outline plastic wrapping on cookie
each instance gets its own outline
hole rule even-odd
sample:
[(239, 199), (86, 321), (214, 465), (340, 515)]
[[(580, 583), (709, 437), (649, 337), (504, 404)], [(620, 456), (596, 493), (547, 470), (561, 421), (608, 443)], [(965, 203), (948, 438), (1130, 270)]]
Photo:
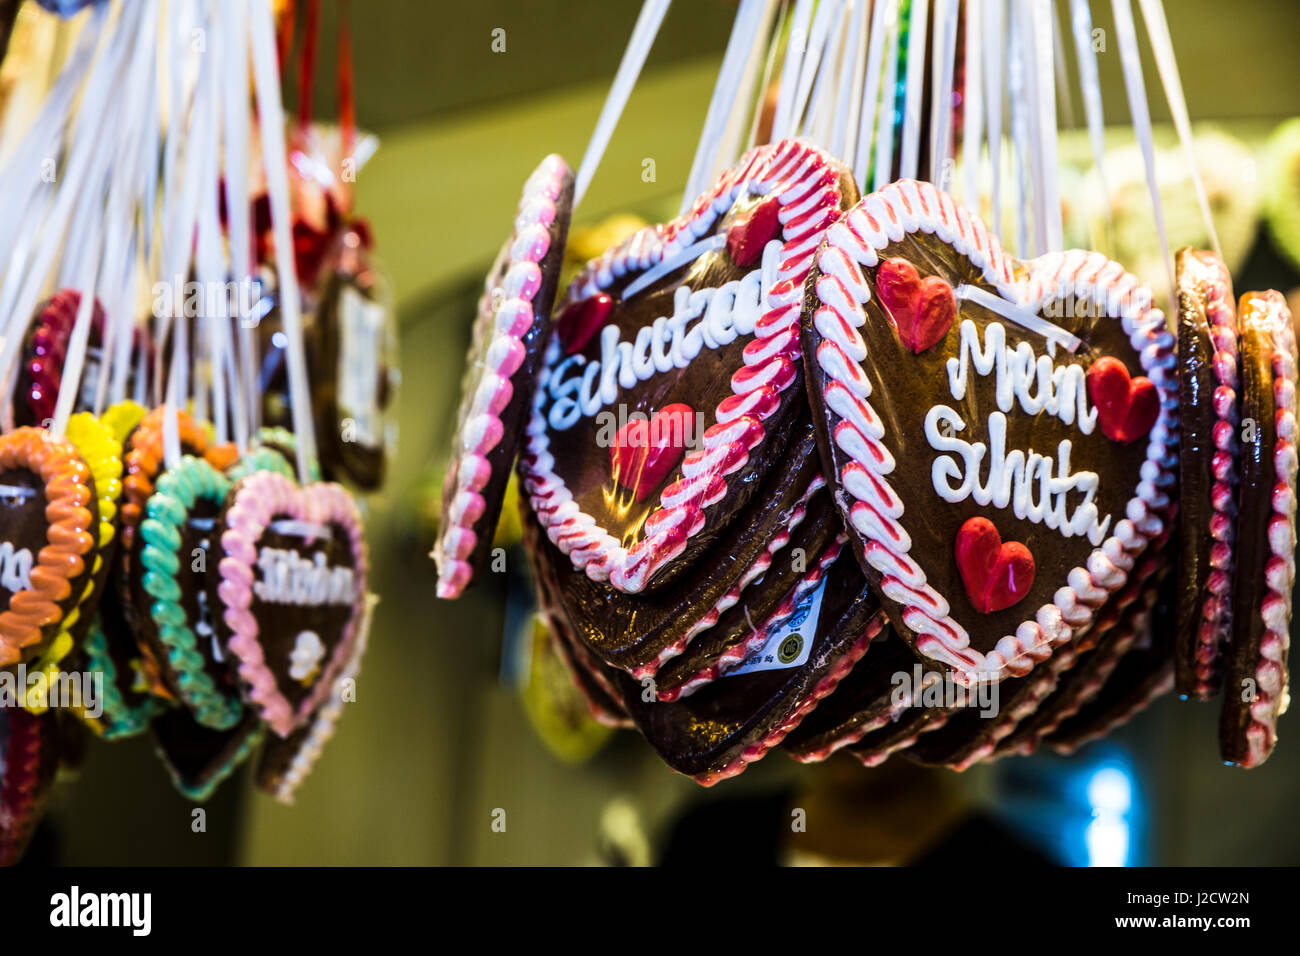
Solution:
[[(789, 406), (788, 391), (799, 384), (801, 355), (797, 332), (802, 285), (826, 228), (839, 217), (846, 188), (834, 159), (805, 143), (788, 140), (751, 150), (678, 220), (644, 229), (595, 260), (572, 282), (562, 317), (547, 349), (521, 461), (524, 490), (549, 539), (594, 581), (606, 581), (621, 592), (639, 593), (668, 568), (710, 524), (710, 515), (730, 493), (738, 500), (749, 490), (746, 467), (764, 454), (773, 415)], [(558, 452), (550, 412), (572, 398), (572, 384), (589, 393), (587, 404), (612, 405), (619, 392), (643, 381), (658, 394), (673, 384), (705, 344), (712, 350), (728, 347), (742, 335), (746, 341), (735, 369), (728, 367), (730, 389), (716, 407), (699, 407), (698, 395), (663, 399), (664, 405), (644, 410), (652, 432), (669, 402), (684, 403), (710, 423), (691, 450), (681, 443), (657, 456), (657, 444), (644, 454), (610, 455), (613, 475), (596, 484), (601, 509), (627, 528), (610, 528), (579, 504), (578, 497), (594, 492), (574, 485), (561, 474), (574, 463)], [(715, 329), (705, 318), (688, 334), (681, 325), (670, 335), (670, 319), (663, 315), (636, 333), (636, 342), (614, 343), (606, 318), (613, 307), (610, 289), (626, 300), (709, 257), (746, 276), (734, 291), (728, 287)], [(607, 369), (582, 357), (590, 342), (600, 343), (603, 354), (622, 356)], [(685, 311), (704, 310), (703, 291), (676, 286)], [(755, 203), (724, 232), (718, 226), (740, 201)], [(581, 377), (566, 385), (561, 374), (582, 367)], [(625, 474), (628, 460), (637, 473)]]
[(740, 577), (713, 605), (706, 613), (692, 624), (674, 641), (662, 650), (654, 660), (649, 663), (632, 668), (629, 672), (638, 679), (653, 677), (664, 664), (683, 653), (694, 638), (714, 626), (725, 612), (737, 604), (749, 586), (762, 578), (771, 567), (775, 556), (789, 544), (792, 535), (806, 517), (808, 501), (818, 492), (826, 487), (824, 478), (819, 475), (813, 479), (804, 495), (798, 501), (787, 522), (769, 541), (754, 563), (742, 573)]
[[(527, 415), (527, 389), (532, 383), (536, 355), (544, 343), (567, 228), (573, 176), (566, 162), (557, 155), (548, 156), (529, 178), (519, 202), (514, 228), (488, 277), (475, 323), (455, 435), (458, 445), (453, 447), (443, 492), (442, 525), (431, 555), (438, 566), (438, 597), (457, 598), (469, 584), (486, 538), (490, 540), (502, 491), (488, 488), (495, 477), (500, 484), (513, 464), (516, 435), (507, 435), (506, 413), (516, 396), (518, 374), (522, 415)], [(508, 459), (494, 464), (489, 455), (505, 441), (510, 449)]]
[(823, 552), (769, 616), (740, 639), (715, 655), (713, 660), (693, 673), (678, 676), (670, 682), (663, 679), (656, 681), (656, 695), (661, 702), (672, 702), (690, 696), (703, 687), (727, 675), (728, 671), (745, 661), (753, 652), (762, 648), (773, 634), (794, 615), (801, 602), (821, 584), (827, 572), (838, 558), (848, 537), (840, 534)]
[[(809, 290), (803, 329), (810, 379), (823, 458), (842, 493), (836, 496), (864, 569), (893, 607), (899, 629), (923, 655), (950, 667), (960, 682), (1024, 675), (1087, 622), (1109, 593), (1122, 586), (1137, 554), (1164, 528), (1178, 446), (1174, 339), (1148, 291), (1120, 265), (1095, 252), (1053, 253), (1024, 264), (1010, 258), (980, 220), (931, 184), (900, 180), (865, 198), (828, 231)], [(1032, 581), (1002, 614), (1008, 623), (999, 636), (965, 598), (950, 554), (914, 554), (912, 534), (939, 535), (943, 522), (969, 515), (990, 517), (999, 528), (1018, 527), (1017, 538), (1043, 540)], [(1033, 435), (1053, 438), (1064, 425), (1060, 470), (1089, 435), (1099, 465), (1125, 454), (1132, 481), (1103, 522), (1091, 495), (1109, 493), (1094, 472), (1054, 475), (1056, 449), (1009, 449), (1008, 418)], [(900, 421), (940, 399), (912, 381), (895, 388), (909, 359), (941, 379), (932, 388), (953, 391), (953, 404), (988, 416), (990, 438), (984, 445), (983, 421), (972, 422), (979, 443), (957, 442), (968, 422), (943, 404), (934, 405), (912, 432)], [(1056, 481), (1091, 474), (1092, 489), (1068, 517), (1065, 486), (1058, 505), (1033, 501), (1033, 483), (1022, 478), (1045, 467)], [(975, 459), (963, 484), (944, 501), (938, 483), (960, 477), (956, 458), (941, 454), (908, 485), (894, 475), (899, 460), (915, 460), (919, 449), (954, 452), (961, 444)], [(1071, 536), (1080, 538), (1078, 566), (1053, 568), (1052, 557)], [(904, 498), (912, 500), (934, 481), (936, 508), (904, 515)], [(1098, 335), (1129, 351), (1135, 372), (1093, 344)], [(983, 377), (997, 377), (996, 405), (975, 406)], [(905, 358), (869, 354), (868, 340), (887, 344)], [(1047, 598), (1040, 604), (1016, 608), (1031, 586)], [(1001, 468), (1001, 480), (980, 488), (983, 468)], [(942, 594), (928, 579), (937, 575), (951, 582)], [(1016, 473), (1021, 476), (1025, 500), (1011, 490)], [(984, 336), (974, 318), (984, 317)]]
[(41, 650), (45, 642), (54, 638), (70, 604), (82, 595), (74, 591), (92, 567), (98, 539), (98, 516), (90, 469), (70, 442), (40, 429), (25, 426), (0, 437), (0, 472), (28, 470), (44, 484), (46, 536), (28, 576), (30, 586), (12, 594), (8, 608), (0, 613), (0, 666), (15, 664)]
[[(280, 736), (286, 736), (315, 711), (352, 654), (366, 594), (367, 558), (360, 515), (352, 498), (340, 485), (316, 483), (301, 489), (284, 476), (269, 472), (257, 472), (243, 479), (231, 492), (220, 542), (225, 554), (218, 566), (220, 580), (217, 589), (221, 601), (223, 621), (230, 632), (229, 649), (240, 658), (238, 672), (247, 685), (247, 698), (256, 706), (267, 725)], [(275, 674), (264, 658), (258, 622), (252, 608), (258, 540), (277, 515), (335, 526), (344, 531), (351, 552), (354, 592), (352, 607), (339, 640), (323, 670), (296, 711), (279, 688)]]

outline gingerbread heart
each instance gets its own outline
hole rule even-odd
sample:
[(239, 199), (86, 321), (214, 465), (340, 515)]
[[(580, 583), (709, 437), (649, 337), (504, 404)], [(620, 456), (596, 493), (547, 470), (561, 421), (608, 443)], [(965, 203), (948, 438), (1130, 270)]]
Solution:
[[(808, 283), (802, 331), (819, 448), (860, 563), (882, 596), (894, 627), (924, 657), (943, 665), (964, 683), (1026, 674), (1089, 621), (1108, 593), (1122, 587), (1136, 557), (1165, 526), (1177, 455), (1174, 340), (1148, 291), (1117, 264), (1097, 253), (1072, 251), (1021, 263), (1007, 254), (981, 221), (932, 185), (903, 180), (865, 198), (829, 230)], [(899, 322), (900, 313), (925, 317), (920, 290), (932, 278), (951, 288), (955, 310), (951, 322)], [(1022, 543), (1028, 555), (970, 547), (977, 538), (959, 539), (959, 530), (974, 518), (990, 521), (1004, 539)], [(911, 264), (920, 279), (915, 286), (899, 259)]]
[[(751, 499), (786, 449), (779, 440), (802, 409), (801, 356), (797, 329), (803, 283), (823, 233), (857, 195), (850, 174), (828, 155), (805, 143), (788, 140), (751, 150), (678, 220), (642, 230), (589, 264), (571, 285), (557, 332), (545, 352), (520, 467), (527, 498), (551, 541), (585, 574), (629, 595), (665, 587), (714, 543)], [(681, 403), (699, 412), (690, 448), (672, 468), (644, 476), (631, 495), (606, 464), (612, 437), (637, 416)]]
[(1242, 443), (1237, 531), (1241, 542), (1233, 579), (1231, 649), (1226, 668), (1220, 726), (1220, 754), (1226, 762), (1247, 768), (1259, 766), (1268, 758), (1277, 742), (1277, 722), (1288, 705), (1288, 669), (1293, 589), (1296, 573), (1297, 403), (1297, 344), (1290, 310), (1282, 293), (1271, 290), (1244, 294), (1238, 306), (1242, 397)]
[(1179, 498), (1180, 550), (1177, 571), (1179, 585), (1176, 609), (1176, 681), (1181, 694), (1208, 700), (1218, 692), (1231, 625), (1232, 573), (1236, 550), (1237, 500), (1236, 489), (1239, 464), (1237, 317), (1230, 276), (1224, 264), (1213, 253), (1183, 248), (1177, 255), (1180, 428)]
[(76, 603), (65, 616), (56, 636), (29, 667), (29, 673), (39, 669), (47, 675), (47, 682), (31, 686), (23, 706), (35, 713), (42, 713), (48, 706), (48, 693), (64, 662), (81, 644), (88, 630), (107, 576), (116, 535), (117, 502), (121, 492), (121, 445), (114, 435), (111, 428), (88, 412), (79, 412), (69, 418), (66, 434), (90, 470), (92, 487), (95, 491), (98, 520), (96, 530), (97, 549), (87, 578)]
[[(564, 159), (552, 154), (541, 163), (526, 182), (512, 230), (487, 278), (472, 329), (470, 350), (461, 388), (461, 401), (442, 493), (439, 535), (431, 554), (438, 566), (437, 595), (453, 600), (487, 570), (497, 524), (530, 411), (542, 359), (551, 328), (550, 319), (563, 263), (573, 199), (574, 177)], [(559, 342), (591, 334), (604, 317), (567, 312), (560, 320)]]
[(340, 485), (319, 483), (300, 488), (283, 475), (264, 471), (244, 477), (231, 488), (219, 525), (221, 546), (226, 556), (220, 560), (217, 588), (226, 647), (238, 658), (238, 673), (247, 686), (246, 695), (270, 728), (282, 738), (304, 723), (317, 708), (353, 652), (366, 591), (367, 558), (360, 515), (354, 501)]
[(0, 866), (10, 866), (20, 859), (43, 814), (58, 765), (57, 737), (54, 714), (36, 716), (16, 707), (2, 707), (0, 711)]
[(92, 572), (98, 548), (98, 506), (89, 468), (71, 442), (38, 428), (23, 427), (0, 437), (0, 568), (0, 667), (33, 659), (56, 636), (67, 615), (81, 597)]
[[(138, 632), (147, 627), (150, 599), (138, 589), (140, 552), (143, 546), (138, 534), (138, 527), (145, 518), (147, 501), (156, 489), (156, 482), (164, 469), (163, 431), (166, 408), (158, 407), (143, 415), (134, 426), (125, 443), (123, 494), (120, 539), (115, 571), (121, 609), (129, 626)], [(205, 459), (220, 471), (234, 465), (238, 454), (233, 443), (219, 444), (213, 442), (209, 430), (183, 409), (176, 412), (182, 454)], [(140, 641), (141, 662), (152, 693), (169, 700), (174, 698), (163, 672), (163, 665), (147, 641)]]
[(215, 629), (210, 597), (209, 575), (216, 575), (216, 522), (232, 482), (204, 459), (186, 456), (158, 478), (155, 492), (146, 503), (147, 518), (138, 529), (143, 543), (139, 574), (133, 578), (132, 587), (139, 590), (138, 600), (148, 608), (140, 636), (149, 643), (172, 692), (202, 726), (224, 731), (238, 724), (244, 711)]

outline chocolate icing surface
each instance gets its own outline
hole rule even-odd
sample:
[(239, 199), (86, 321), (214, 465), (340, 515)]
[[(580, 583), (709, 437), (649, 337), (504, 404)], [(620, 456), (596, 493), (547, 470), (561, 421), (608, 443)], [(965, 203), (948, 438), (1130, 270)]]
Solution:
[(807, 664), (798, 667), (768, 670), (720, 679), (695, 694), (675, 702), (646, 701), (641, 685), (623, 672), (609, 671), (623, 695), (628, 712), (652, 746), (673, 769), (693, 777), (719, 771), (737, 759), (745, 748), (786, 724), (815, 686), (868, 627), (880, 605), (865, 584), (850, 555), (845, 553), (829, 571), (821, 613)]
[[(811, 424), (805, 420), (780, 441), (787, 453), (744, 513), (692, 569), (690, 574), (649, 594), (626, 595), (573, 569), (569, 560), (540, 533), (540, 556), (561, 583), (558, 596), (573, 624), (576, 637), (603, 661), (628, 670), (653, 660), (710, 610), (753, 564), (787, 521), (819, 470)], [(811, 556), (821, 551), (816, 542), (828, 540), (838, 523), (827, 511), (828, 495), (823, 491), (809, 500), (807, 514), (795, 533)], [(756, 581), (742, 592), (741, 601), (751, 606), (751, 616), (772, 609), (783, 594)], [(787, 581), (791, 549), (802, 545), (793, 541), (775, 557), (772, 580)], [(727, 613), (710, 629), (734, 635), (738, 620)]]

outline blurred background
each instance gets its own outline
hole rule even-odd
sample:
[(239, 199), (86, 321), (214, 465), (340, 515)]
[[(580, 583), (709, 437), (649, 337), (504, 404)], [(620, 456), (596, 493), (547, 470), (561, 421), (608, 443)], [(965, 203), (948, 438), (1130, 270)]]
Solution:
[[(960, 775), (920, 769), (897, 759), (872, 772), (845, 757), (805, 768), (777, 754), (710, 791), (670, 773), (633, 731), (604, 736), (574, 716), (557, 730), (526, 701), (529, 644), (520, 581), (499, 574), (454, 604), (434, 598), (428, 512), (450, 435), (469, 324), (484, 275), (509, 229), (523, 180), (545, 154), (557, 151), (577, 166), (640, 6), (635, 0), (370, 0), (352, 5), (358, 119), (382, 141), (357, 183), (357, 211), (373, 225), (377, 255), (390, 275), (400, 326), (399, 446), (385, 489), (366, 502), (374, 588), (382, 597), (354, 703), (292, 809), (257, 794), (242, 772), (206, 804), (207, 832), (192, 832), (190, 805), (174, 794), (146, 739), (88, 746), (78, 779), (61, 786), (27, 862), (307, 864), (551, 864), (689, 862), (706, 854), (731, 861), (932, 863), (994, 846), (1027, 862), (1162, 864), (1300, 864), (1300, 830), (1291, 823), (1300, 792), (1300, 737), (1283, 718), (1279, 749), (1262, 769), (1246, 772), (1222, 767), (1217, 750), (1218, 707), (1162, 699), (1118, 733), (1070, 758), (1014, 758)], [(1277, 127), (1300, 112), (1297, 6), (1288, 0), (1178, 0), (1165, 6), (1236, 289), (1300, 286), (1286, 220), (1300, 232), (1300, 152)], [(621, 213), (656, 222), (676, 213), (735, 8), (723, 0), (675, 2), (574, 225), (586, 228)], [(1113, 253), (1155, 285), (1159, 276), (1135, 265), (1156, 244), (1139, 164), (1133, 186), (1112, 181)], [(1067, 136), (1061, 155), (1079, 166), (1066, 226), (1073, 243), (1089, 244), (1099, 203), (1090, 200), (1086, 138)], [(1128, 117), (1116, 47), (1099, 55), (1115, 170), (1124, 170)], [(1170, 197), (1175, 245), (1197, 241), (1199, 217), (1171, 165)], [(1153, 63), (1146, 63), (1154, 117), (1168, 141), (1167, 119)], [(322, 70), (315, 94), (323, 116), (332, 115), (333, 73)], [(1109, 3), (1094, 3), (1097, 28), (1110, 30)], [(1275, 204), (1290, 212), (1276, 228), (1266, 221)], [(326, 2), (325, 34), (332, 35), (337, 6)], [(791, 831), (793, 810), (805, 810), (806, 830)]]

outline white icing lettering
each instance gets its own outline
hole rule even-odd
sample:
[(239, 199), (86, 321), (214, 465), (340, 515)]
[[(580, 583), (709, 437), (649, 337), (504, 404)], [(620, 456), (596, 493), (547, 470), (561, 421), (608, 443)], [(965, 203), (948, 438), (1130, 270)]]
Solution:
[(673, 296), (673, 313), (639, 329), (631, 342), (621, 341), (619, 328), (611, 323), (601, 330), (599, 360), (588, 361), (581, 355), (569, 356), (558, 364), (545, 385), (551, 404), (546, 417), (552, 430), (567, 430), (581, 418), (593, 417), (602, 407), (616, 402), (620, 388), (627, 389), (658, 374), (687, 367), (705, 347), (713, 351), (755, 331), (757, 321), (767, 309), (768, 294), (776, 282), (783, 243), (775, 238), (765, 246), (761, 267), (742, 277), (715, 288), (692, 290), (684, 285), (677, 287)]
[(1014, 349), (1008, 348), (1004, 326), (997, 321), (986, 324), (982, 346), (978, 328), (973, 320), (967, 319), (961, 323), (959, 356), (947, 360), (949, 386), (954, 399), (961, 400), (965, 397), (971, 365), (981, 377), (996, 373), (995, 395), (998, 409), (1009, 413), (1017, 402), (1026, 414), (1035, 415), (1046, 412), (1068, 425), (1076, 425), (1084, 435), (1092, 434), (1096, 424), (1097, 412), (1088, 402), (1084, 367), (1077, 364), (1058, 366), (1049, 355), (1036, 355), (1030, 343), (1022, 342)]
[[(1006, 449), (1007, 417), (999, 410), (988, 415), (989, 443), (965, 441), (956, 435), (967, 427), (958, 413), (947, 405), (932, 406), (923, 422), (927, 442), (940, 454), (932, 463), (932, 482), (938, 496), (952, 504), (971, 498), (978, 504), (1010, 509), (1017, 517), (1059, 531), (1065, 538), (1085, 535), (1094, 546), (1100, 546), (1106, 537), (1112, 517), (1101, 518), (1094, 500), (1098, 485), (1098, 474), (1088, 471), (1070, 472), (1071, 441), (1060, 441), (1055, 461), (1032, 450)], [(1070, 492), (1082, 494), (1082, 501), (1072, 506)]]
[(297, 551), (266, 547), (259, 551), (258, 564), (263, 579), (254, 583), (253, 590), (256, 597), (264, 603), (303, 606), (338, 605), (352, 605), (356, 596), (352, 568), (342, 567), (329, 568), (324, 552), (316, 552), (311, 560), (304, 558)]

